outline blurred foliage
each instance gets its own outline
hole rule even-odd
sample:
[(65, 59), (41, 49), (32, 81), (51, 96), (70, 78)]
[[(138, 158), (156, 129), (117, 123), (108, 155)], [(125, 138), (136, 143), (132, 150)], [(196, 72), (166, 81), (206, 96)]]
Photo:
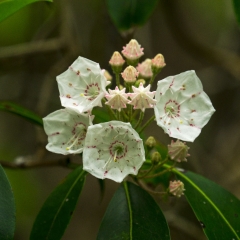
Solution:
[(233, 2), (233, 7), (234, 5), (235, 14), (239, 25), (240, 23), (240, 0), (232, 0)]
[(119, 31), (125, 31), (134, 28), (142, 26), (146, 23), (149, 18), (154, 10), (158, 2), (158, 0), (147, 0), (149, 1), (141, 0), (123, 0), (119, 1), (111, 0), (107, 0), (107, 3), (108, 11), (110, 15), (112, 20)]
[(27, 5), (35, 2), (46, 1), (52, 2), (52, 0), (27, 0), (15, 1), (7, 0), (3, 0), (1, 1), (0, 2), (0, 22), (2, 21), (16, 12)]

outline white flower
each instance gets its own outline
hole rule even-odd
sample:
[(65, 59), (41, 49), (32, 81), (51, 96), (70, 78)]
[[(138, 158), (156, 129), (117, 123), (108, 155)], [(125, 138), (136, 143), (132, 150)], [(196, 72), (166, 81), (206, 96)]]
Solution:
[(137, 132), (131, 127), (130, 123), (126, 123), (118, 121), (111, 121), (106, 123), (98, 124), (89, 127), (86, 135), (85, 144), (83, 152), (83, 169), (87, 171), (96, 177), (101, 179), (108, 178), (113, 180), (117, 182), (122, 182), (125, 177), (129, 174), (137, 174), (139, 169), (142, 165), (145, 160), (145, 154), (144, 150), (143, 143)]
[(191, 71), (187, 71), (178, 75), (168, 77), (158, 82), (158, 85), (155, 97), (157, 101), (157, 103), (154, 108), (157, 124), (164, 129), (165, 132), (168, 133), (170, 137), (192, 142), (200, 133), (202, 127), (206, 125), (214, 111), (215, 111), (209, 98), (203, 90), (201, 82), (193, 70)]
[(108, 89), (109, 93), (104, 96), (107, 98), (108, 102), (104, 103), (111, 106), (111, 108), (116, 109), (119, 111), (121, 111), (121, 108), (126, 108), (126, 104), (129, 102), (128, 98), (128, 94), (125, 93), (125, 91), (126, 89), (124, 88), (121, 90), (118, 89), (118, 87), (116, 87), (115, 90)]
[(150, 92), (150, 84), (145, 88), (144, 88), (142, 83), (141, 82), (138, 88), (132, 86), (133, 92), (128, 94), (132, 100), (132, 101), (128, 103), (134, 106), (134, 109), (140, 109), (144, 112), (146, 108), (154, 108), (152, 107), (156, 104), (156, 100), (153, 99), (155, 92), (156, 91)]
[(85, 114), (79, 114), (73, 110), (67, 109), (62, 109), (54, 112), (43, 118), (44, 128), (45, 131), (48, 136), (48, 143), (46, 147), (49, 151), (66, 155), (67, 154), (71, 154), (82, 153), (86, 134), (88, 126), (90, 125), (93, 117)]
[(106, 93), (106, 87), (109, 83), (104, 76), (104, 72), (100, 68), (99, 64), (87, 59), (82, 57), (78, 57), (78, 58), (69, 68), (69, 69), (57, 77), (57, 80), (60, 93), (60, 98), (62, 106), (72, 109), (80, 113), (91, 111), (93, 107), (97, 106), (101, 106), (101, 100)]

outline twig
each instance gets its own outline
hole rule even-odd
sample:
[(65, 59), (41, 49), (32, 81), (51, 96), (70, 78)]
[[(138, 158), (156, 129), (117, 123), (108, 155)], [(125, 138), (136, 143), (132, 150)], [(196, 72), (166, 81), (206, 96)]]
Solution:
[(19, 160), (11, 162), (0, 160), (0, 164), (5, 168), (16, 169), (26, 169), (44, 167), (52, 167), (59, 166), (69, 168), (74, 168), (80, 165), (73, 163), (71, 163), (70, 158), (63, 158), (65, 159), (51, 160), (35, 160), (37, 161), (31, 160), (27, 160), (23, 161)]

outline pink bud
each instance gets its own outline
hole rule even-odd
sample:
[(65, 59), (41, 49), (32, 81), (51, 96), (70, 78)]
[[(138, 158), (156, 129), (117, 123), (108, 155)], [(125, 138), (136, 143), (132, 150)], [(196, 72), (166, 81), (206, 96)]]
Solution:
[(137, 71), (133, 66), (128, 66), (121, 74), (122, 76), (126, 83), (127, 82), (131, 83), (135, 82), (139, 73)]
[(122, 56), (118, 51), (115, 51), (112, 56), (109, 62), (111, 66), (121, 66), (123, 65), (125, 61)]
[(133, 39), (125, 46), (127, 47), (123, 47), (122, 54), (128, 59), (133, 60), (138, 59), (144, 54), (143, 52), (143, 48), (141, 48), (141, 44), (140, 46), (137, 41), (134, 39)]
[(184, 186), (184, 185), (181, 181), (177, 180), (179, 181), (170, 181), (169, 190), (170, 193), (177, 197), (182, 197), (180, 196), (185, 194), (183, 192), (185, 191)]

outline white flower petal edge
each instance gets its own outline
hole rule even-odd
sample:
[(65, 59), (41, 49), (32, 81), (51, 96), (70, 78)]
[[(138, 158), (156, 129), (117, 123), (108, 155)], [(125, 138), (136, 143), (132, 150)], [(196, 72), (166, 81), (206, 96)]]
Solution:
[(171, 76), (159, 81), (156, 93), (155, 98), (157, 102), (154, 108), (157, 124), (164, 129), (165, 132), (169, 134), (170, 137), (176, 138), (181, 140), (193, 142), (198, 135), (200, 134), (202, 127), (206, 125), (214, 111), (215, 111), (209, 98), (203, 90), (202, 85), (200, 80), (196, 75), (195, 71), (191, 70), (180, 74), (175, 76)]
[(102, 179), (106, 178), (111, 179), (117, 182), (122, 182), (125, 177), (129, 174), (137, 174), (139, 169), (142, 165), (145, 160), (145, 153), (142, 140), (139, 136), (137, 132), (133, 129), (130, 123), (126, 123), (118, 121), (111, 121), (106, 123), (98, 124), (89, 127), (86, 135), (85, 144), (83, 152), (83, 169), (87, 171), (96, 177)]
[(85, 142), (85, 138), (88, 126), (92, 124), (92, 120), (93, 116), (90, 116), (86, 114), (79, 114), (73, 110), (67, 109), (62, 109), (54, 112), (43, 118), (44, 128), (45, 131), (48, 136), (48, 143), (46, 147), (49, 151), (56, 153), (63, 154), (63, 155), (80, 153), (83, 151), (83, 147)]
[(110, 82), (106, 80), (104, 76), (104, 72), (100, 68), (99, 64), (97, 63), (82, 57), (78, 57), (78, 59), (69, 67), (70, 68), (61, 74), (62, 75), (57, 76), (57, 80), (60, 94), (60, 98), (62, 106), (72, 109), (80, 113), (91, 111), (93, 107), (97, 106), (101, 106), (101, 99), (105, 96), (106, 92), (106, 87)]

